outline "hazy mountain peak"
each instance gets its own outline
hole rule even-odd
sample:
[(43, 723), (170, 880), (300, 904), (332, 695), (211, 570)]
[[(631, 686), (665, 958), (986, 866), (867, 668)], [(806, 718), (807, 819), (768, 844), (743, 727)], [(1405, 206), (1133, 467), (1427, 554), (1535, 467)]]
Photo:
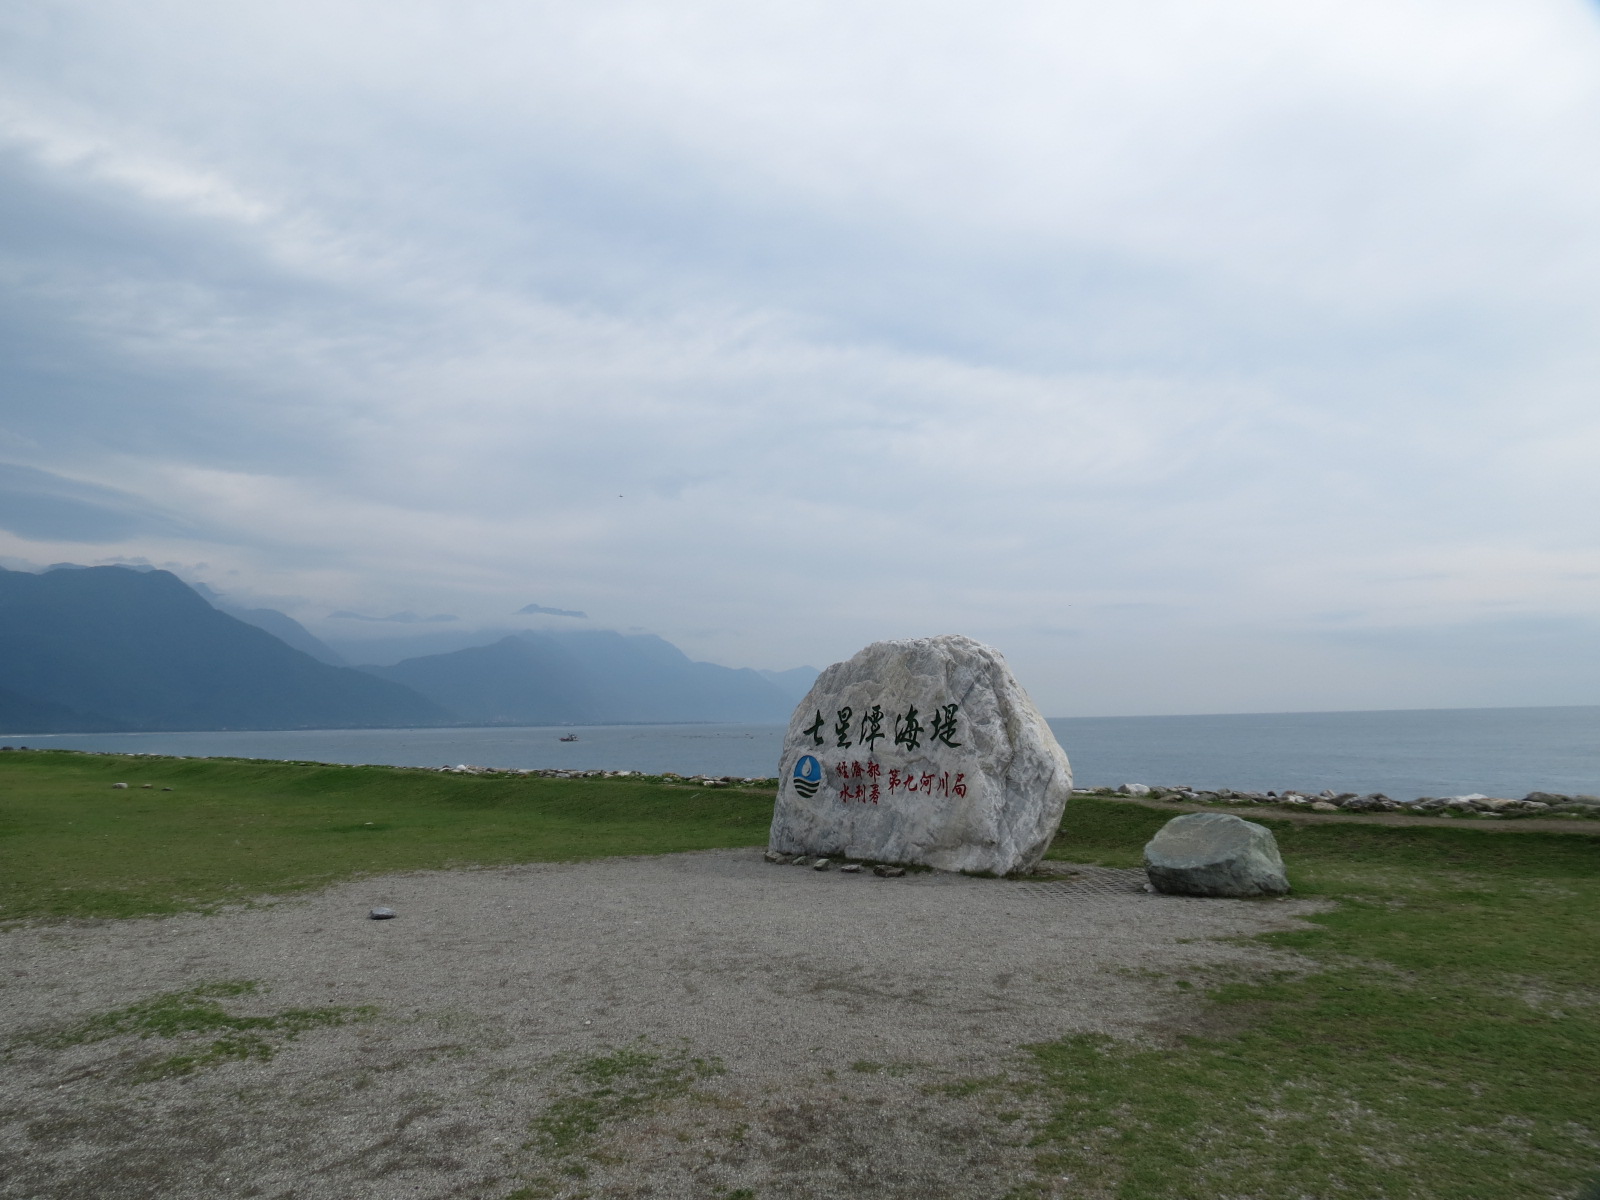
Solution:
[(6, 716), (25, 725), (58, 727), (78, 713), (90, 728), (153, 729), (285, 728), (428, 724), (449, 720), (449, 714), (409, 689), (321, 662), (263, 629), (218, 609), (171, 572), (107, 566), (35, 574), (0, 570), (0, 688), (11, 694)]
[(728, 722), (776, 722), (786, 720), (794, 704), (786, 690), (754, 671), (692, 661), (678, 648), (655, 634), (625, 634), (612, 630), (523, 631), (488, 644), (406, 659), (391, 666), (363, 668), (378, 676), (403, 683), (474, 722), (512, 724)]

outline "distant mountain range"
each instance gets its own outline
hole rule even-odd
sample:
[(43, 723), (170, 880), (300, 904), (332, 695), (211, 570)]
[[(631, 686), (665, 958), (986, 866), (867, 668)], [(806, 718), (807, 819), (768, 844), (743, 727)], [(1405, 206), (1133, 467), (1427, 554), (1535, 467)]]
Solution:
[(482, 724), (560, 724), (664, 723), (688, 720), (722, 722), (786, 722), (797, 699), (787, 672), (775, 680), (755, 671), (694, 662), (667, 641), (655, 636), (586, 631), (528, 632), (507, 636), (491, 645), (408, 659), (392, 666), (363, 668), (373, 675), (405, 685), (469, 721)]
[[(218, 609), (239, 620), (262, 629), (294, 648), (330, 665), (339, 666), (351, 665), (343, 656), (308, 631), (303, 625), (279, 611), (266, 608), (247, 609), (230, 604), (225, 598), (204, 583), (196, 582), (187, 585)], [(144, 571), (155, 568), (138, 567), (133, 569)]]
[(39, 575), (0, 569), (0, 731), (6, 734), (124, 730), (333, 728), (467, 724), (553, 724), (784, 721), (817, 674), (812, 668), (761, 672), (697, 663), (659, 637), (587, 630), (513, 633), (487, 645), (413, 657), (388, 665), (355, 668), (295, 621), (276, 610), (235, 608), (207, 589), (197, 591), (166, 571), (100, 567), (51, 570)]
[(60, 731), (65, 721), (82, 730), (164, 730), (386, 726), (441, 723), (451, 714), (409, 689), (350, 668), (330, 666), (217, 609), (171, 573), (100, 567), (49, 571), (40, 575), (0, 570), (0, 688), (19, 698), (11, 707), (21, 724), (8, 723), (10, 733)]

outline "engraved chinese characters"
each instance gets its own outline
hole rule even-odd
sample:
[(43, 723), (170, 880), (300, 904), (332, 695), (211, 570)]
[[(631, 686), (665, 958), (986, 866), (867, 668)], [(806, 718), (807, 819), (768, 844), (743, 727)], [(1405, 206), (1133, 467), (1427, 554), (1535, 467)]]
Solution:
[[(927, 794), (964, 797), (968, 791), (965, 772), (924, 772), (920, 774), (891, 767), (886, 770), (875, 758), (864, 763), (858, 759), (851, 762), (841, 760), (833, 767), (832, 774), (838, 785), (838, 798), (843, 802), (857, 801), (878, 803), (885, 791), (892, 793), (900, 789), (910, 793), (920, 790)], [(803, 775), (799, 770), (795, 773), (796, 789), (807, 798), (812, 794), (800, 786)], [(817, 761), (805, 755), (798, 766)]]
[[(838, 785), (839, 800), (878, 803), (885, 788), (891, 792), (902, 788), (909, 793), (919, 790), (919, 775), (893, 767), (885, 768), (876, 758), (847, 760), (840, 757), (831, 772)], [(931, 730), (923, 729), (915, 704), (893, 715), (894, 745), (910, 750), (920, 749), (925, 732), (930, 744), (939, 743), (953, 750), (962, 747), (954, 738), (958, 722), (959, 704), (949, 703), (936, 708)], [(885, 709), (876, 703), (862, 715), (855, 742), (851, 740), (850, 723), (855, 711), (848, 706), (837, 710), (832, 728), (835, 748), (865, 747), (870, 754), (884, 734)], [(920, 776), (920, 789), (930, 794), (937, 788), (941, 795), (966, 796), (965, 772), (935, 772), (929, 771)], [(810, 764), (817, 762), (812, 756), (802, 756), (793, 775), (797, 789), (807, 799), (815, 792), (800, 783), (811, 784)], [(829, 724), (820, 708), (805, 731), (817, 748), (829, 744), (821, 731)]]
[(791, 719), (785, 742), (770, 844), (775, 851), (926, 865), (947, 870), (1007, 872), (1032, 868), (1051, 842), (1071, 787), (1070, 767), (1062, 750), (998, 652), (960, 635), (876, 643), (822, 673)]

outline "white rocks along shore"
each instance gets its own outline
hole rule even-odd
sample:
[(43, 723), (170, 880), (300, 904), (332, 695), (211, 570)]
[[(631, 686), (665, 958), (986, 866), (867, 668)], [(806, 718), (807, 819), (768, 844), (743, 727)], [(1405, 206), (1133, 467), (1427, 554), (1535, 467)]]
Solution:
[(1547, 817), (1600, 818), (1600, 796), (1563, 794), (1535, 791), (1521, 798), (1493, 797), (1477, 793), (1443, 797), (1421, 797), (1408, 801), (1393, 799), (1382, 793), (1336, 793), (1329, 788), (1316, 793), (1291, 789), (1266, 792), (1125, 783), (1117, 787), (1073, 789), (1075, 795), (1098, 795), (1115, 798), (1137, 798), (1230, 805), (1260, 805), (1295, 811), (1370, 813), (1381, 812), (1420, 816)]

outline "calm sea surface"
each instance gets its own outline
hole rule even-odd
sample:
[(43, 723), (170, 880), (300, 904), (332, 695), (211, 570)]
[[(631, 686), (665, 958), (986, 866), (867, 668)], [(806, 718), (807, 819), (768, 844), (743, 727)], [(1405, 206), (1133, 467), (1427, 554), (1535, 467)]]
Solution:
[[(1078, 787), (1138, 782), (1261, 790), (1289, 788), (1384, 792), (1397, 798), (1468, 793), (1519, 796), (1531, 790), (1600, 794), (1600, 706), (1242, 715), (1055, 719), (1049, 723), (1071, 759)], [(765, 777), (777, 773), (782, 727), (761, 725), (669, 725), (539, 728), (270, 731), (129, 734), (13, 735), (0, 741), (33, 747), (423, 766), (466, 764), (522, 768), (625, 769)], [(558, 736), (577, 732), (578, 742), (561, 743)]]

